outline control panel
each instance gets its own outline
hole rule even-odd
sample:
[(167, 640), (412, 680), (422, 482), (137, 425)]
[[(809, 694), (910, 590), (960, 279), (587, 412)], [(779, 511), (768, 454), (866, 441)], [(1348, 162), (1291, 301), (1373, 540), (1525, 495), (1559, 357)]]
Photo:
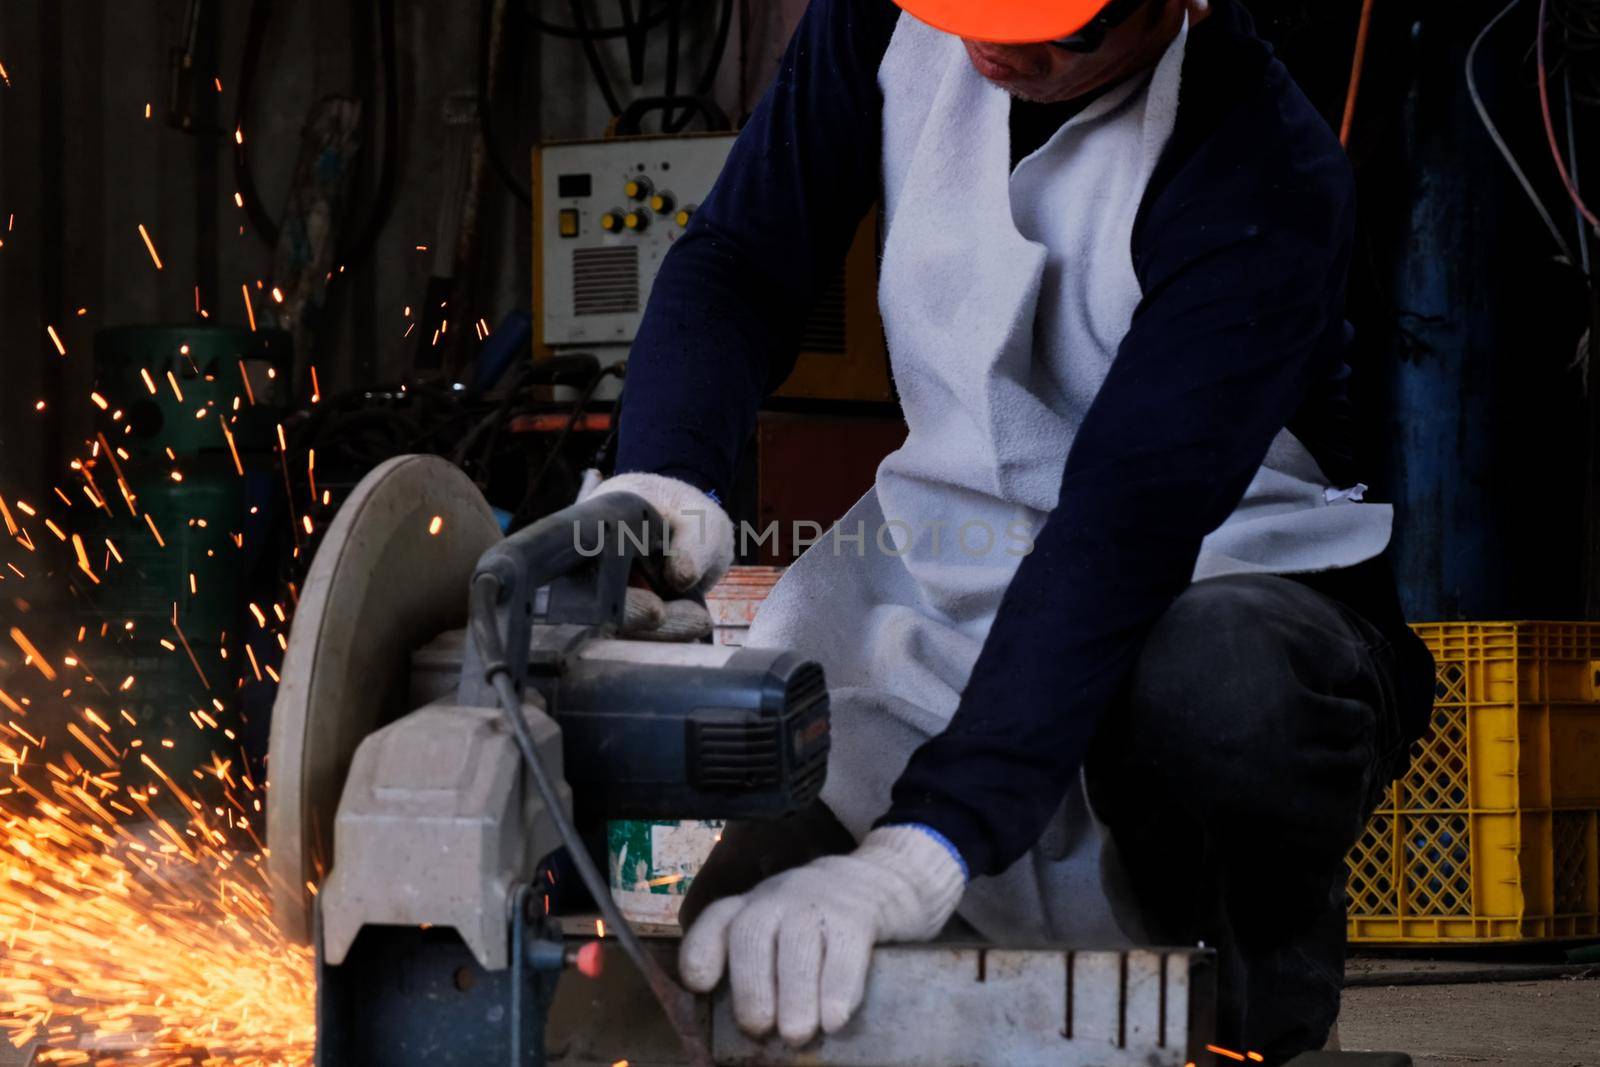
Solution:
[[(639, 329), (652, 286), (671, 245), (681, 237), (718, 178), (737, 135), (727, 133), (631, 137), (545, 144), (534, 151), (535, 207), (534, 302), (539, 350), (545, 354), (587, 352), (610, 364), (625, 359)], [(779, 395), (794, 398), (885, 402), (894, 398), (876, 300), (876, 216), (867, 218), (836, 280), (820, 297), (804, 332), (795, 371)], [(600, 397), (614, 396), (616, 383), (611, 380)]]
[(621, 359), (637, 331), (652, 283), (666, 253), (684, 231), (721, 171), (735, 138), (732, 133), (670, 137), (643, 137), (543, 146), (538, 156), (542, 230), (538, 254), (543, 293), (541, 325), (544, 344), (553, 348), (580, 346), (598, 351), (601, 346), (619, 345)]

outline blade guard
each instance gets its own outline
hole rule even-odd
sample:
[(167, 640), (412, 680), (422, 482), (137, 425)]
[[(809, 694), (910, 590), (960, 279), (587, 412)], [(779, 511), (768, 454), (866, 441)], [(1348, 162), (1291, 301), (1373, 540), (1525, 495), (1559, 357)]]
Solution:
[(335, 815), (354, 754), (366, 736), (411, 710), (407, 693), (410, 653), (442, 632), (465, 624), (467, 584), (480, 557), (503, 538), (492, 512), (475, 485), (455, 466), (435, 456), (404, 456), (387, 461), (365, 477), (341, 507), (314, 558), (299, 599), (281, 672), (282, 681), (273, 710), (268, 767), (268, 870), (275, 920), (286, 936), (307, 945), (312, 938), (314, 892), (332, 865)]

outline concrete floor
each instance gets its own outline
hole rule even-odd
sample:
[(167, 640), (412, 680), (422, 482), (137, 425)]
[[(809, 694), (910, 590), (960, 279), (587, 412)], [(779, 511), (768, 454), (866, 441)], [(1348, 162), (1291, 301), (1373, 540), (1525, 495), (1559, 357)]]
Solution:
[[(1376, 986), (1347, 989), (1339, 1028), (1342, 1047), (1347, 1050), (1395, 1050), (1412, 1054), (1416, 1067), (1451, 1067), (1464, 1064), (1498, 1067), (1600, 1067), (1600, 978), (1562, 978), (1550, 980), (1419, 986)], [(1351, 976), (1425, 970), (1469, 970), (1481, 965), (1388, 959), (1354, 959), (1347, 970)]]

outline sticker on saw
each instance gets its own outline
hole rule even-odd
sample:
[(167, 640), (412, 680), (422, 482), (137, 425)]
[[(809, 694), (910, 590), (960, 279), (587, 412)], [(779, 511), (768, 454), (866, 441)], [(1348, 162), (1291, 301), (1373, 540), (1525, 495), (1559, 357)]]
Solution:
[(607, 832), (612, 894), (624, 916), (632, 922), (675, 925), (684, 894), (722, 833), (723, 821), (628, 821), (610, 821)]

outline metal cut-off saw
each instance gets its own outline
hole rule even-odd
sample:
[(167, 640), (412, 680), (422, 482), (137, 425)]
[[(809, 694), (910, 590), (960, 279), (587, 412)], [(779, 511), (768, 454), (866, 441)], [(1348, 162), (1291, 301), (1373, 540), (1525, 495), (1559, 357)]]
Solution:
[[(1207, 1063), (1213, 960), (1197, 950), (1013, 950), (958, 944), (879, 948), (862, 1010), (846, 1029), (801, 1052), (739, 1033), (724, 995), (694, 999), (669, 979), (670, 941), (644, 942), (619, 915), (587, 843), (608, 819), (774, 818), (809, 804), (821, 790), (829, 744), (827, 691), (822, 668), (787, 651), (618, 639), (630, 580), (660, 585), (665, 527), (650, 505), (630, 494), (597, 495), (504, 538), (487, 503), (465, 474), (438, 457), (408, 456), (387, 461), (360, 483), (331, 524), (306, 576), (284, 661), (269, 752), (268, 843), (276, 922), (288, 936), (316, 946), (318, 1067), (601, 1066), (827, 1064), (839, 1067), (1001, 1067)], [(541, 860), (564, 847), (613, 936), (569, 942), (547, 908)], [(597, 945), (619, 948), (637, 967), (558, 983), (569, 964), (590, 975)]]

